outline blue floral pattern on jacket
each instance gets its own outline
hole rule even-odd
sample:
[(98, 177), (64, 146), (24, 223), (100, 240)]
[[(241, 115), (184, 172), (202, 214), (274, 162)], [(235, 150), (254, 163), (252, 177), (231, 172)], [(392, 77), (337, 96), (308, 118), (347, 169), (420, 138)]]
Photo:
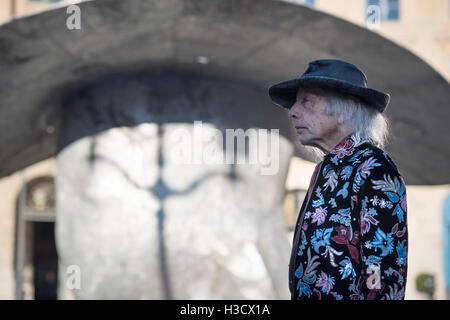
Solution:
[(405, 183), (394, 162), (383, 150), (370, 143), (359, 139), (355, 134), (349, 134), (316, 166), (317, 178), (313, 179), (299, 215), (295, 233), (289, 271), (290, 288), (292, 299), (353, 299), (404, 299), (407, 269), (407, 208)]

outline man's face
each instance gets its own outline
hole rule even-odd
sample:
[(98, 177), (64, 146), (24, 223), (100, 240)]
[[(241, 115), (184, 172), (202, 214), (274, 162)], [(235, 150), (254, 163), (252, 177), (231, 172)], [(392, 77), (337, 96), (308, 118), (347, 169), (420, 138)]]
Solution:
[(328, 115), (324, 112), (329, 103), (327, 98), (321, 95), (319, 90), (309, 89), (300, 89), (297, 94), (296, 101), (289, 111), (289, 115), (292, 119), (293, 124), (299, 136), (300, 141), (303, 145), (314, 146), (323, 146), (323, 142), (327, 142), (334, 139), (339, 131), (338, 121), (335, 116)]

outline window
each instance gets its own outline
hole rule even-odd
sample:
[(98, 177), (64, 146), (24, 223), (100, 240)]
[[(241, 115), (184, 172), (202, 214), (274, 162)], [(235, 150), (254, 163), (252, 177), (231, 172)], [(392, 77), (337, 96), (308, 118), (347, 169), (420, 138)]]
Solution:
[(376, 6), (379, 8), (380, 16), (380, 20), (383, 21), (394, 21), (399, 19), (399, 0), (368, 0), (367, 5), (368, 7), (372, 6)]

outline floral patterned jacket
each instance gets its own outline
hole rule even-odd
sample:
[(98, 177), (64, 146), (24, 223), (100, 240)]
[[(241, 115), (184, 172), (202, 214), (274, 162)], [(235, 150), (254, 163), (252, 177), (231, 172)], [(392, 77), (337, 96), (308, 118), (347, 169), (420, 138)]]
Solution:
[(361, 141), (352, 133), (341, 141), (317, 166), (300, 212), (295, 232), (289, 268), (289, 282), (292, 300), (309, 299), (404, 299), (407, 268), (407, 250), (408, 240), (406, 216), (407, 212), (406, 189), (403, 179), (392, 159), (382, 150), (367, 141)]

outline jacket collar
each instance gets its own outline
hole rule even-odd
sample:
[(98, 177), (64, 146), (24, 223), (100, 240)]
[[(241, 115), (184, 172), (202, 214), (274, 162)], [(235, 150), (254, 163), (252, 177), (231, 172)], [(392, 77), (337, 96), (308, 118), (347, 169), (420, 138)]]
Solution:
[(370, 142), (368, 139), (363, 139), (354, 133), (350, 133), (350, 134), (343, 138), (326, 156), (326, 157), (330, 156), (335, 158), (340, 159), (346, 156), (352, 155), (356, 147), (357, 147), (363, 144), (363, 143)]

